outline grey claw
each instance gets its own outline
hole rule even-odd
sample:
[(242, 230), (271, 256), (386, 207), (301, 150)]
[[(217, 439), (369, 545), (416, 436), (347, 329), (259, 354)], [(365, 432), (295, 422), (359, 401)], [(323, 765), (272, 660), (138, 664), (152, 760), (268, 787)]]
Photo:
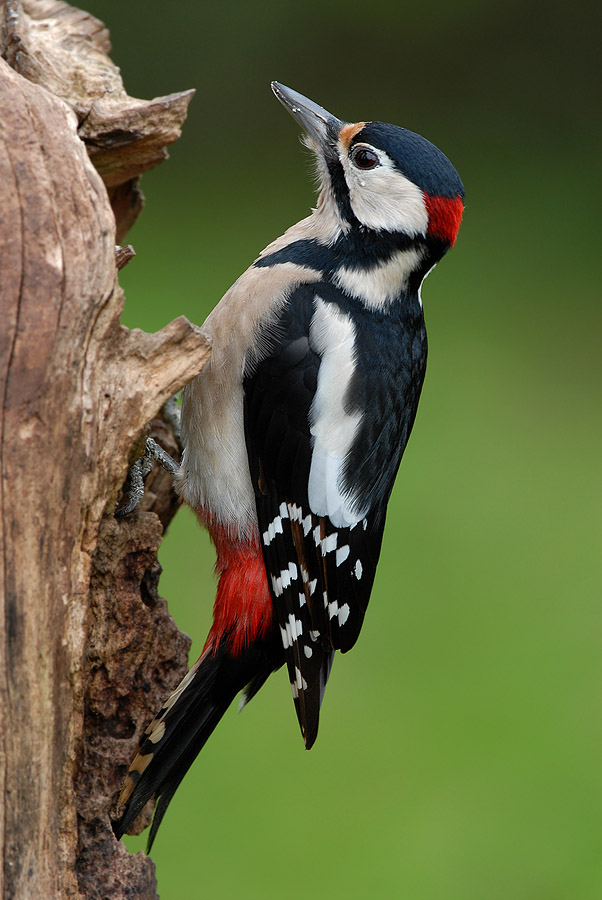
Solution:
[(161, 466), (173, 476), (177, 473), (179, 466), (177, 462), (162, 448), (152, 438), (148, 438), (146, 442), (146, 454), (142, 459), (156, 460)]
[(145, 454), (133, 463), (128, 473), (129, 486), (124, 493), (126, 504), (115, 512), (115, 517), (120, 518), (128, 516), (136, 509), (144, 495), (144, 481), (152, 469), (155, 460), (174, 477), (179, 467), (175, 460), (152, 439), (147, 438)]

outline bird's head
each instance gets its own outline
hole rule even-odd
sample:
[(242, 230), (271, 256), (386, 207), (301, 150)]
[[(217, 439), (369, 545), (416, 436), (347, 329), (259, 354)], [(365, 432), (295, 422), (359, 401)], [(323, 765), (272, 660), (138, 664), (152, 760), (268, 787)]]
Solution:
[(277, 82), (272, 82), (272, 91), (304, 130), (317, 159), (322, 189), (322, 206), (335, 208), (343, 231), (355, 230), (380, 234), (398, 235), (408, 240), (421, 240), (432, 244), (433, 255), (439, 257), (455, 243), (463, 212), (464, 188), (459, 175), (446, 156), (428, 140), (404, 128), (378, 121), (349, 123), (340, 120), (309, 99)]

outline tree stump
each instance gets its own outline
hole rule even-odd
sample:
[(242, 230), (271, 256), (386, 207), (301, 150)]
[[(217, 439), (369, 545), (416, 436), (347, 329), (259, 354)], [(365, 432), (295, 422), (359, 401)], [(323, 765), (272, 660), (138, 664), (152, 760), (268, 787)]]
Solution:
[[(129, 98), (110, 59), (108, 33), (97, 19), (56, 0), (7, 0), (0, 4), (0, 449), (0, 718), (0, 790), (5, 810), (0, 819), (1, 897), (13, 900), (48, 898), (156, 898), (154, 866), (144, 855), (131, 856), (112, 834), (109, 813), (142, 728), (186, 670), (189, 640), (177, 629), (157, 591), (157, 551), (164, 528), (178, 507), (168, 476), (157, 472), (141, 509), (125, 520), (114, 519), (115, 507), (136, 445), (167, 399), (200, 371), (210, 351), (201, 331), (181, 317), (153, 335), (119, 325), (123, 298), (116, 271), (133, 253), (117, 246), (143, 206), (137, 178), (166, 156), (165, 146), (178, 137), (192, 91), (147, 102)], [(157, 439), (178, 454), (168, 423), (158, 418), (153, 425)]]

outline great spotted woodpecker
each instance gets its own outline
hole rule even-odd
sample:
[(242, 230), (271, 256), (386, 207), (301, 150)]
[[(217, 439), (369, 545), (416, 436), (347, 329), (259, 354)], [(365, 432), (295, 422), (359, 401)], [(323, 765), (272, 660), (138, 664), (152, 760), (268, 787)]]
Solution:
[(149, 847), (175, 790), (236, 694), (243, 690), (243, 703), (255, 696), (270, 674), (286, 662), (304, 744), (309, 749), (317, 737), (319, 710), (336, 650), (349, 651), (359, 635), (375, 575), (389, 496), (414, 420), (425, 373), (427, 344), (420, 292), (423, 279), (455, 241), (463, 212), (464, 187), (454, 167), (433, 144), (409, 130), (380, 122), (344, 123), (299, 93), (273, 82), (274, 94), (303, 128), (317, 162), (321, 187), (316, 210), (267, 247), (228, 291), (203, 325), (214, 346), (210, 363), (183, 392), (183, 458), (176, 480), (179, 492), (211, 534), (217, 553), (218, 584), (213, 623), (201, 656), (149, 726), (123, 785), (117, 835), (125, 833), (153, 794), (157, 800)]

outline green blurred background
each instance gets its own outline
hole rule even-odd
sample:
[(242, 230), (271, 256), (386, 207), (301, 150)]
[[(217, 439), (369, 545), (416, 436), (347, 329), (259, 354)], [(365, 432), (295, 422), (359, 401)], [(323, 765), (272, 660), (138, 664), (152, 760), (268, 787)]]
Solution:
[[(184, 131), (168, 162), (142, 179), (148, 206), (130, 236), (138, 256), (121, 275), (127, 297), (123, 323), (154, 331), (181, 313), (199, 324), (230, 284), (268, 242), (308, 212), (314, 196), (307, 157), (298, 145), (298, 129), (268, 90), (275, 77), (349, 120), (379, 118), (425, 133), (451, 157), (467, 187), (467, 210), (457, 246), (429, 279), (423, 293), (430, 343), (429, 369), (417, 421), (393, 495), (379, 572), (361, 639), (351, 655), (337, 658), (323, 708), (320, 738), (312, 753), (304, 752), (284, 671), (276, 674), (242, 715), (230, 710), (172, 802), (153, 851), (162, 900), (397, 897), (413, 900), (594, 900), (602, 898), (600, 735), (600, 336), (601, 316), (597, 261), (600, 204), (599, 13), (585, 4), (469, 0), (367, 4), (351, 0), (205, 3), (91, 0), (89, 10), (107, 22), (129, 94), (146, 98), (194, 86), (197, 90)], [(161, 590), (198, 655), (208, 627), (214, 592), (212, 549), (187, 510), (172, 525), (162, 551)]]

